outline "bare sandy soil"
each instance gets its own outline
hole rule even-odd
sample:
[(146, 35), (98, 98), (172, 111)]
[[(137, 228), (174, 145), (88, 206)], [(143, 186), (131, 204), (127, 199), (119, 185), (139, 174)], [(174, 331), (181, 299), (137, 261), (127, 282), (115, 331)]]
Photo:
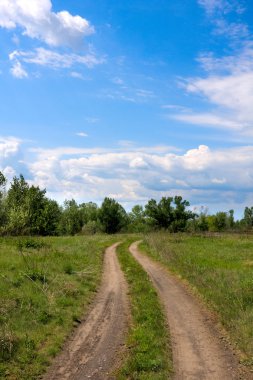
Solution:
[(129, 312), (128, 308), (127, 291), (127, 286), (120, 268), (116, 255), (116, 251), (117, 243), (106, 250), (104, 260), (104, 269), (102, 282), (100, 290), (95, 299), (93, 305), (94, 305), (86, 319), (80, 325), (75, 332), (73, 336), (66, 344), (62, 352), (44, 377), (43, 380), (82, 380), (86, 379), (99, 380), (114, 379), (113, 371), (119, 366), (123, 355), (125, 334), (127, 329)]
[(211, 314), (205, 310), (201, 304), (195, 299), (181, 282), (161, 265), (153, 261), (138, 251), (138, 243), (133, 243), (129, 249), (132, 254), (148, 273), (157, 291), (164, 306), (171, 334), (174, 366), (175, 373), (174, 380), (210, 380), (253, 379), (253, 375), (245, 372), (240, 367), (235, 355), (225, 342), (226, 341), (219, 330)]

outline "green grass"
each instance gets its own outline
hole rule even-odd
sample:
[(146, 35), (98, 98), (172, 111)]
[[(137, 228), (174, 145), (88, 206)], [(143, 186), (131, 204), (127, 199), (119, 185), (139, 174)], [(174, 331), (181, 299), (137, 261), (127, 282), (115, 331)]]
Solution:
[(132, 379), (137, 380), (163, 380), (171, 378), (172, 372), (172, 368), (171, 351), (169, 345), (169, 338), (164, 315), (156, 293), (146, 273), (130, 254), (127, 248), (134, 239), (130, 239), (118, 247), (118, 255), (121, 266), (125, 274), (128, 284), (131, 303), (132, 323), (127, 341), (128, 355), (126, 360), (118, 376), (118, 380)]
[(60, 349), (66, 337), (72, 330), (86, 310), (100, 282), (104, 249), (115, 241), (115, 237), (97, 236), (93, 237), (73, 237), (32, 239), (23, 239), (20, 244), (20, 239), (14, 238), (0, 238), (0, 378), (14, 380), (23, 380), (37, 379)]
[(147, 235), (141, 248), (154, 258), (160, 261), (166, 265), (173, 271), (180, 275), (190, 283), (201, 295), (207, 303), (217, 314), (221, 322), (230, 335), (231, 339), (244, 355), (243, 356), (245, 364), (253, 365), (253, 236), (241, 235), (217, 235), (211, 236), (199, 235), (193, 236), (181, 234), (155, 233)]

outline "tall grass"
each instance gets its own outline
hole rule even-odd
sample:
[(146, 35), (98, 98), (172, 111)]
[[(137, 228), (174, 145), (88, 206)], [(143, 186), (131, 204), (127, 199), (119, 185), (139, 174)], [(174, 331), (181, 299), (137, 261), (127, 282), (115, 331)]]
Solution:
[(221, 322), (230, 334), (233, 341), (245, 355), (244, 359), (245, 363), (253, 364), (253, 237), (244, 235), (220, 235), (210, 236), (200, 235), (192, 236), (181, 234), (156, 233), (146, 236), (145, 240), (142, 246), (151, 256), (169, 266), (171, 270), (179, 274), (190, 282), (198, 291), (209, 305), (217, 314)]
[(75, 237), (32, 239), (0, 238), (0, 378), (15, 380), (23, 380), (37, 379), (59, 350), (64, 340), (75, 324), (79, 323), (81, 317), (85, 311), (99, 284), (102, 267), (103, 250), (116, 239), (109, 237), (103, 236), (97, 237)]
[(132, 324), (129, 333), (127, 342), (128, 350), (128, 355), (118, 376), (118, 380), (132, 379), (133, 380), (167, 380), (172, 378), (172, 355), (169, 343), (169, 337), (164, 314), (157, 295), (147, 274), (128, 251), (128, 247), (134, 240), (130, 239), (117, 248), (120, 262), (128, 283), (131, 306), (132, 318)]

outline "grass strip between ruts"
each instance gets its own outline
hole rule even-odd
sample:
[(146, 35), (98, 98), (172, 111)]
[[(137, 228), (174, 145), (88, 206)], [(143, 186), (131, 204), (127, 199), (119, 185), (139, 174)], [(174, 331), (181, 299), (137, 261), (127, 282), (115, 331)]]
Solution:
[(169, 341), (169, 335), (165, 316), (164, 315), (157, 295), (147, 274), (131, 255), (128, 250), (129, 245), (134, 241), (129, 239), (117, 248), (119, 260), (129, 286), (129, 293), (131, 305), (132, 321), (129, 333), (127, 340), (128, 354), (123, 366), (117, 376), (117, 380), (129, 379), (144, 380), (169, 380), (172, 376), (172, 356)]

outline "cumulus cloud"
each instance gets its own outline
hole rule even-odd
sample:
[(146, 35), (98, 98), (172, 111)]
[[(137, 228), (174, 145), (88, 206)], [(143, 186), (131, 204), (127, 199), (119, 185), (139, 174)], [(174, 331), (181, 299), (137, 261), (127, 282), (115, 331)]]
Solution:
[(74, 16), (66, 11), (61, 11), (56, 13), (52, 11), (52, 4), (50, 0), (2, 0), (0, 3), (0, 25), (2, 28), (15, 29), (19, 27), (23, 30), (23, 34), (31, 38), (35, 38), (42, 41), (51, 46), (71, 46), (75, 45), (81, 41), (83, 37), (93, 33), (94, 29), (87, 20), (79, 16)]
[[(13, 76), (20, 79), (28, 77), (27, 64), (34, 64), (55, 69), (68, 69), (75, 65), (83, 65), (89, 68), (93, 67), (104, 62), (104, 58), (97, 58), (90, 45), (86, 45), (86, 53), (84, 53), (84, 46), (83, 41), (85, 37), (94, 33), (95, 29), (86, 19), (78, 15), (73, 15), (65, 10), (56, 13), (52, 9), (52, 4), (50, 0), (2, 0), (0, 3), (0, 28), (16, 31), (12, 40), (16, 45), (21, 46), (23, 41), (20, 37), (20, 32), (31, 39), (35, 39), (40, 42), (42, 46), (38, 47), (38, 41), (35, 49), (24, 50), (21, 48), (12, 52), (9, 56), (12, 66), (10, 71)], [(76, 78), (83, 79), (81, 75), (74, 70), (71, 75)]]
[(21, 142), (21, 140), (13, 137), (9, 137), (5, 138), (4, 137), (0, 137), (0, 161), (1, 161), (9, 157), (14, 155), (18, 152)]
[(17, 158), (19, 156), (21, 144), (22, 142), (21, 140), (13, 137), (0, 137), (0, 171), (5, 175), (8, 180), (11, 180), (16, 174), (16, 170), (19, 166)]
[(74, 197), (79, 201), (88, 200), (100, 201), (106, 196), (112, 196), (128, 206), (140, 202), (144, 202), (152, 197), (157, 198), (164, 196), (179, 194), (190, 200), (192, 204), (201, 205), (210, 205), (220, 203), (220, 207), (226, 207), (226, 204), (242, 204), (249, 198), (253, 185), (253, 146), (224, 149), (211, 149), (205, 145), (182, 152), (165, 151), (161, 152), (137, 147), (131, 150), (118, 151), (100, 150), (84, 150), (72, 148), (62, 148), (34, 151), (34, 160), (27, 165), (35, 183), (39, 184), (42, 188), (46, 187), (50, 195), (59, 199)]
[(144, 203), (151, 198), (158, 199), (163, 196), (173, 196), (177, 194), (189, 200), (195, 206), (205, 205), (211, 208), (223, 209), (236, 208), (242, 210), (244, 206), (253, 203), (252, 191), (253, 183), (253, 146), (243, 146), (235, 148), (212, 149), (205, 145), (201, 145), (181, 152), (171, 148), (147, 147), (138, 147), (134, 145), (117, 150), (99, 148), (85, 149), (70, 147), (58, 147), (54, 149), (35, 149), (26, 151), (25, 157), (30, 156), (29, 160), (23, 164), (26, 171), (21, 171), (18, 163), (20, 159), (21, 140), (11, 137), (0, 139), (0, 169), (10, 179), (21, 172), (30, 177), (29, 181), (43, 188), (47, 188), (48, 195), (60, 201), (74, 197), (78, 201), (94, 201), (99, 203), (106, 196), (110, 196), (116, 199), (129, 209), (133, 205), (137, 203)]

